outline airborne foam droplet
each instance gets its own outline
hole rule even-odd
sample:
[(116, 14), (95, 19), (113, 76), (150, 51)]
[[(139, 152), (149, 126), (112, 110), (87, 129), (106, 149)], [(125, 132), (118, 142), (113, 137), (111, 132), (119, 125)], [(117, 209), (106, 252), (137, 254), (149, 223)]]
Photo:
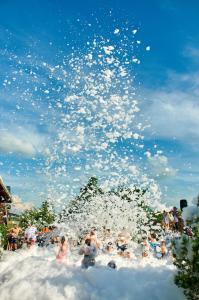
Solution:
[[(65, 87), (62, 100), (59, 99), (57, 106), (60, 110), (59, 114), (53, 105), (57, 135), (55, 135), (47, 162), (47, 174), (52, 180), (56, 177), (57, 184), (50, 188), (49, 195), (54, 199), (60, 194), (68, 192), (71, 198), (78, 192), (78, 188), (85, 184), (89, 177), (96, 176), (99, 180), (100, 184), (108, 190), (116, 189), (120, 186), (138, 186), (143, 189), (148, 189), (151, 203), (157, 203), (161, 192), (150, 188), (156, 184), (142, 171), (141, 167), (137, 162), (141, 160), (136, 153), (137, 149), (144, 149), (143, 134), (145, 126), (139, 121), (139, 101), (136, 96), (135, 76), (133, 70), (133, 63), (140, 64), (140, 60), (137, 58), (132, 42), (132, 36), (129, 31), (129, 36), (123, 36), (122, 30), (118, 29), (113, 30), (113, 35), (120, 33), (121, 39), (117, 40), (106, 39), (102, 37), (96, 37), (86, 42), (86, 50), (77, 49), (68, 57), (64, 59), (64, 65), (58, 68), (51, 66), (53, 70), (57, 69), (67, 72), (68, 76), (62, 78)], [(67, 188), (62, 181), (64, 172), (69, 184)], [(65, 171), (60, 171), (60, 166), (65, 165)], [(128, 161), (125, 157), (128, 152)], [(133, 29), (134, 34), (138, 31)], [(135, 55), (131, 58), (133, 52)], [(125, 41), (129, 40), (129, 44)]]
[[(160, 198), (160, 192), (154, 180), (148, 175), (143, 167), (144, 161), (143, 157), (145, 152), (144, 131), (147, 126), (140, 118), (141, 113), (139, 105), (140, 101), (137, 92), (135, 69), (139, 69), (140, 59), (140, 48), (141, 41), (136, 38), (137, 29), (130, 28), (118, 28), (112, 27), (106, 37), (97, 34), (96, 32), (85, 41), (84, 45), (79, 46), (67, 43), (67, 53), (59, 52), (53, 61), (39, 59), (31, 53), (31, 60), (33, 64), (28, 72), (27, 86), (21, 99), (30, 105), (29, 109), (35, 111), (36, 116), (41, 116), (35, 122), (44, 132), (46, 143), (40, 147), (40, 139), (28, 147), (34, 154), (41, 147), (40, 153), (44, 155), (43, 161), (38, 159), (38, 164), (41, 169), (40, 173), (45, 173), (48, 186), (48, 197), (58, 210), (79, 194), (79, 190), (87, 183), (90, 177), (97, 177), (99, 184), (106, 192), (115, 191), (122, 187), (125, 189), (138, 187), (146, 192), (145, 199), (149, 206), (155, 206)], [(26, 76), (25, 70), (27, 66), (18, 58), (13, 58), (21, 64), (11, 78), (16, 78), (15, 82), (19, 81)], [(114, 200), (119, 208), (123, 205), (123, 210), (127, 211), (133, 208), (129, 205), (120, 204), (119, 197), (111, 197), (109, 210), (111, 214), (111, 205), (114, 212), (119, 215), (118, 207), (113, 209)], [(95, 199), (95, 206), (102, 210), (106, 208), (108, 195)], [(96, 220), (100, 219), (99, 212), (93, 208), (92, 212)], [(20, 102), (14, 113), (20, 113), (23, 107)], [(126, 212), (126, 219), (120, 221), (122, 227), (130, 216)], [(5, 78), (4, 85), (8, 87), (9, 78)], [(87, 23), (86, 28), (90, 27)]]
[(114, 34), (117, 34), (121, 31), (119, 29), (115, 29), (114, 32)]

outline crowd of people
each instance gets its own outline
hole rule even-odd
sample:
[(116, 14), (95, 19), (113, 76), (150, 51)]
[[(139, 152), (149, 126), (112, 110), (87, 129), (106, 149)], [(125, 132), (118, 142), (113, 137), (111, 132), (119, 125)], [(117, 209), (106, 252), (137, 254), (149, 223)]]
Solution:
[(176, 207), (173, 207), (173, 209), (168, 211), (164, 210), (163, 213), (163, 218), (162, 222), (163, 226), (166, 231), (172, 230), (177, 231), (182, 231), (184, 226), (184, 223), (182, 217), (180, 216)]
[[(115, 257), (121, 257), (127, 259), (131, 259), (133, 255), (131, 247), (131, 236), (126, 232), (119, 233), (116, 238), (113, 238), (110, 229), (104, 229), (103, 232), (98, 239), (96, 230), (92, 230), (81, 237), (81, 241), (76, 241), (76, 243), (72, 240), (63, 235), (61, 235), (56, 232), (56, 228), (50, 229), (45, 227), (42, 231), (38, 231), (35, 225), (29, 224), (23, 233), (22, 230), (17, 224), (10, 230), (8, 238), (8, 250), (16, 251), (18, 245), (24, 244), (27, 249), (31, 248), (36, 244), (41, 247), (52, 245), (56, 245), (56, 258), (57, 262), (61, 262), (67, 265), (69, 258), (69, 249), (77, 247), (79, 255), (83, 256), (81, 264), (84, 269), (95, 265), (95, 260), (98, 254), (107, 255), (110, 259), (108, 266), (112, 268), (117, 268)], [(144, 258), (153, 255), (160, 259), (166, 256), (169, 251), (168, 244), (164, 241), (158, 241), (154, 233), (147, 238), (143, 238), (141, 245), (141, 256)]]
[[(98, 254), (102, 254), (107, 255), (110, 259), (108, 263), (108, 267), (117, 268), (115, 257), (119, 256), (125, 259), (132, 259), (134, 255), (131, 246), (132, 238), (129, 233), (124, 230), (116, 235), (111, 232), (111, 229), (103, 228), (98, 237), (95, 229), (80, 235), (78, 239), (73, 240), (64, 235), (59, 232), (58, 228), (54, 227), (44, 227), (39, 232), (33, 224), (28, 224), (27, 228), (23, 231), (16, 223), (10, 230), (8, 236), (8, 245), (7, 250), (15, 251), (24, 244), (29, 249), (36, 244), (41, 247), (52, 245), (56, 245), (56, 258), (57, 262), (61, 262), (67, 264), (69, 259), (69, 251), (72, 247), (78, 249), (79, 255), (83, 256), (81, 264), (84, 269), (95, 265), (95, 260)], [(143, 259), (153, 256), (159, 259), (162, 259), (167, 256), (170, 255), (172, 244), (168, 234), (169, 232), (181, 232), (181, 222), (183, 225), (183, 221), (175, 206), (171, 211), (163, 211), (162, 224), (163, 234), (158, 235), (153, 232), (149, 236), (144, 236), (140, 242), (140, 254)]]
[(24, 243), (27, 245), (27, 248), (31, 248), (31, 246), (35, 244), (38, 240), (39, 242), (39, 237), (46, 232), (47, 232), (50, 230), (46, 227), (45, 227), (39, 232), (35, 226), (31, 224), (28, 224), (27, 228), (23, 232), (22, 228), (20, 228), (18, 224), (14, 224), (14, 226), (9, 230), (7, 238), (8, 241), (7, 246), (7, 250), (14, 251), (18, 249), (19, 248), (21, 248)]
[(163, 258), (171, 252), (171, 248), (172, 246), (171, 242), (168, 238), (166, 239), (162, 239), (158, 240), (156, 236), (156, 234), (150, 234), (152, 235), (148, 237), (150, 238), (143, 238), (142, 247), (142, 257), (147, 257), (152, 253), (155, 257), (159, 258)]

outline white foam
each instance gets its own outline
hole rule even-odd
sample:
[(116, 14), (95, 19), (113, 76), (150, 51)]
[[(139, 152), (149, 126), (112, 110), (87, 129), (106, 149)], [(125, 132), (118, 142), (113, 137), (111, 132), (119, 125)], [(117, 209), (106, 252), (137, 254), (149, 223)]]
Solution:
[(3, 300), (32, 300), (36, 299), (43, 300), (65, 300), (78, 300), (125, 299), (152, 300), (156, 299), (167, 300), (181, 300), (185, 299), (181, 290), (174, 285), (173, 281), (173, 277), (175, 273), (175, 268), (171, 262), (152, 258), (144, 259), (134, 257), (131, 261), (116, 256), (117, 270), (110, 269), (106, 266), (111, 257), (104, 255), (98, 255), (96, 266), (87, 270), (82, 270), (80, 266), (80, 256), (72, 256), (68, 266), (57, 263), (54, 259), (55, 255), (53, 249), (49, 250), (45, 249), (34, 249), (30, 251), (21, 250), (16, 253), (7, 253), (1, 265), (0, 278), (0, 299)]

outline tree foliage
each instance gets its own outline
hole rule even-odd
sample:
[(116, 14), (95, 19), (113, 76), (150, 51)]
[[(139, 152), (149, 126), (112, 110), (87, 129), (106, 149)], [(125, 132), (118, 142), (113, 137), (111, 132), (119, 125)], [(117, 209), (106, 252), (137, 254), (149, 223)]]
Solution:
[(86, 204), (86, 203), (90, 203), (91, 200), (92, 202), (92, 198), (98, 195), (102, 195), (103, 193), (102, 189), (98, 186), (98, 179), (94, 176), (90, 178), (88, 182), (84, 187), (80, 189), (80, 194), (74, 199), (70, 201), (68, 206), (61, 212), (60, 216), (61, 220), (66, 218), (70, 216), (69, 215), (73, 214), (77, 214), (82, 212), (83, 208)]
[(49, 205), (48, 201), (44, 201), (41, 206), (40, 208), (34, 208), (30, 210), (26, 210), (20, 217), (19, 220), (19, 224), (22, 228), (26, 228), (29, 223), (34, 224), (39, 228), (43, 228), (41, 227), (47, 226), (53, 223), (55, 219), (55, 214), (51, 208), (50, 203)]
[(6, 248), (7, 244), (7, 239), (8, 229), (6, 225), (4, 224), (0, 224), (0, 257), (3, 250), (4, 249)]
[(88, 230), (94, 227), (100, 230), (105, 227), (111, 229), (116, 233), (126, 228), (134, 239), (139, 240), (144, 235), (151, 231), (153, 232), (160, 229), (160, 226), (155, 222), (154, 211), (151, 210), (148, 203), (148, 198), (147, 191), (134, 187), (132, 188), (120, 187), (116, 190), (112, 190), (108, 192), (104, 192), (98, 185), (98, 181), (96, 177), (91, 177), (86, 185), (80, 190), (80, 195), (70, 202), (62, 212), (60, 216), (60, 222), (63, 222), (77, 232), (79, 232), (83, 229)]
[(180, 245), (176, 246), (176, 252), (175, 254), (176, 258), (174, 264), (178, 267), (178, 272), (175, 277), (175, 281), (176, 285), (184, 289), (185, 294), (189, 300), (199, 300), (199, 217), (195, 217), (190, 223), (193, 229), (193, 234), (194, 232), (193, 238), (184, 235), (180, 243)]

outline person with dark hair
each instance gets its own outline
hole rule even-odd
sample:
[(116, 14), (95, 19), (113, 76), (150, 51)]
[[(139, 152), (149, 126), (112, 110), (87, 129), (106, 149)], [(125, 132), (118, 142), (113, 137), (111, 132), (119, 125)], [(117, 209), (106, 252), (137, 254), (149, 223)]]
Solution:
[(107, 266), (113, 269), (116, 269), (117, 267), (116, 262), (113, 260), (112, 260), (108, 262)]
[(148, 257), (149, 255), (150, 249), (150, 245), (147, 238), (145, 237), (144, 236), (143, 241), (141, 244), (142, 244), (142, 255), (143, 259), (144, 257)]
[(149, 236), (149, 241), (150, 249), (155, 252), (156, 251), (157, 243), (157, 238), (155, 233), (152, 233), (150, 237)]
[(162, 258), (165, 257), (168, 252), (165, 241), (163, 239), (161, 242), (161, 247), (160, 247), (161, 249), (160, 254), (161, 252)]
[(65, 262), (66, 264), (67, 260), (68, 248), (68, 243), (65, 237), (66, 236), (62, 236), (60, 241), (58, 253), (56, 257), (56, 260), (60, 262)]
[(117, 249), (119, 252), (123, 252), (127, 250), (128, 246), (128, 243), (125, 237), (123, 236), (118, 236), (118, 238), (116, 242)]
[(2, 217), (3, 224), (7, 226), (8, 224), (8, 216), (6, 210), (5, 210)]
[(169, 213), (168, 212), (164, 210), (163, 213), (163, 227), (167, 232), (169, 229)]
[(112, 254), (113, 250), (113, 246), (112, 242), (108, 242), (105, 246), (104, 244), (104, 248), (102, 249), (103, 253), (110, 254)]
[(174, 228), (177, 232), (179, 228), (179, 220), (178, 211), (176, 207), (173, 207), (173, 212), (174, 224)]
[(94, 266), (95, 264), (95, 259), (97, 251), (96, 246), (93, 244), (91, 239), (87, 238), (85, 241), (85, 246), (82, 247), (79, 252), (80, 255), (84, 255), (84, 257), (82, 261), (82, 268), (86, 268), (86, 269), (91, 266)]
[(87, 234), (85, 237), (85, 241), (86, 239), (90, 239), (91, 240), (91, 244), (94, 244), (98, 250), (100, 248), (101, 244), (97, 238), (97, 234), (95, 229), (92, 230), (88, 233)]

